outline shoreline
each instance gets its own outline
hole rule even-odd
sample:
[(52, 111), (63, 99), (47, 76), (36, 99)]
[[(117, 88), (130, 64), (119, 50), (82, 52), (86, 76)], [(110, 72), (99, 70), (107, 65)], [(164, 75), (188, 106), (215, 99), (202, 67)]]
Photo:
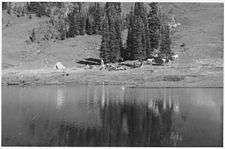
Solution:
[(195, 67), (191, 66), (187, 67), (183, 66), (184, 67), (176, 66), (171, 67), (159, 66), (145, 66), (142, 68), (138, 68), (120, 71), (110, 71), (94, 69), (71, 68), (67, 68), (65, 71), (55, 70), (51, 68), (37, 69), (29, 69), (25, 70), (19, 69), (10, 69), (2, 70), (2, 86), (28, 86), (33, 85), (37, 86), (54, 85), (66, 85), (83, 84), (87, 84), (100, 85), (103, 81), (107, 85), (124, 85), (132, 87), (141, 87), (145, 88), (168, 87), (223, 87), (223, 67), (206, 67), (208, 66)]

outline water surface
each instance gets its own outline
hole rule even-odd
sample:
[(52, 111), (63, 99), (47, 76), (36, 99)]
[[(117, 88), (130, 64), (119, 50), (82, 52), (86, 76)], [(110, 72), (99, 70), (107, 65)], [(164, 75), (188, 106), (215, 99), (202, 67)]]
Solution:
[(222, 146), (223, 98), (223, 92), (222, 88), (129, 88), (125, 86), (110, 86), (104, 85), (53, 86), (35, 87), (2, 87), (2, 145), (5, 146)]

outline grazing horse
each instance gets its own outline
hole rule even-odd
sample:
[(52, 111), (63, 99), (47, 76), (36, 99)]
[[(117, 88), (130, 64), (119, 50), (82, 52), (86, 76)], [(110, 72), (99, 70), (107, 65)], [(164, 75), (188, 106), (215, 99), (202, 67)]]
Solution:
[(148, 58), (147, 61), (148, 64), (152, 64), (154, 60), (153, 58)]
[(61, 62), (57, 62), (55, 66), (55, 69), (62, 70), (63, 70), (67, 67), (63, 66), (63, 64)]
[(105, 66), (103, 59), (101, 59), (100, 67), (100, 71), (101, 70), (106, 68), (106, 64)]
[(166, 58), (162, 58), (163, 63), (166, 63), (167, 59)]
[(104, 62), (102, 58), (101, 60), (101, 66), (105, 65), (104, 64)]
[(178, 58), (178, 54), (173, 55), (172, 57), (174, 60)]

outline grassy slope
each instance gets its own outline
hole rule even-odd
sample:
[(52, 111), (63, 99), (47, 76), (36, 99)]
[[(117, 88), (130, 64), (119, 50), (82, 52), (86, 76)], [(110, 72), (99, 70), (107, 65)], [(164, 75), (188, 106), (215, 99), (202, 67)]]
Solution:
[[(179, 59), (175, 62), (174, 66), (180, 67), (195, 66), (199, 64), (216, 67), (223, 67), (223, 4), (191, 3), (162, 3), (161, 5), (162, 9), (170, 16), (175, 14), (176, 20), (182, 24), (174, 35), (173, 38), (173, 50), (177, 53), (179, 53)], [(24, 69), (51, 68), (57, 61), (61, 61), (68, 67), (72, 67), (79, 66), (78, 61), (87, 58), (98, 58), (98, 51), (101, 41), (101, 36), (78, 36), (75, 38), (68, 39), (64, 41), (59, 41), (55, 43), (46, 44), (45, 46), (41, 48), (34, 45), (26, 45), (24, 41), (27, 39), (27, 31), (32, 29), (39, 22), (45, 18), (35, 18), (30, 20), (25, 18), (14, 18), (3, 13), (3, 30), (2, 35), (3, 35), (2, 46), (3, 70), (10, 69), (14, 70), (17, 69), (19, 70)], [(130, 6), (133, 4), (129, 3), (123, 5), (122, 9), (124, 13), (129, 12)], [(8, 27), (4, 26), (8, 19), (12, 21), (12, 25)], [(185, 49), (180, 48), (180, 44), (186, 43)], [(178, 70), (174, 71), (167, 72), (167, 74), (172, 74)], [(100, 78), (96, 74), (95, 79)], [(130, 72), (135, 73), (136, 69)], [(148, 71), (148, 67), (144, 68)], [(110, 77), (106, 79), (114, 79)], [(119, 72), (114, 72), (118, 75)], [(159, 68), (153, 68), (158, 70)]]

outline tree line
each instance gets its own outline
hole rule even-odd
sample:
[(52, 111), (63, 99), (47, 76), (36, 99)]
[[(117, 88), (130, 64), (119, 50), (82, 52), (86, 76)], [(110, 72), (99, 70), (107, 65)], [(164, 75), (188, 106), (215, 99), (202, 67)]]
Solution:
[(105, 6), (104, 26), (102, 36), (102, 42), (100, 52), (101, 57), (106, 63), (111, 62), (117, 62), (121, 60), (141, 60), (139, 61), (145, 60), (148, 58), (153, 58), (155, 53), (157, 53), (159, 58), (165, 58), (169, 59), (171, 57), (172, 53), (170, 46), (171, 45), (170, 32), (167, 23), (164, 18), (165, 16), (161, 13), (157, 3), (149, 3), (150, 9), (148, 13), (146, 9), (144, 3), (137, 2), (131, 10), (128, 16), (128, 27), (127, 46), (122, 48), (121, 31), (122, 33), (121, 24), (121, 3), (107, 3)]
[(100, 8), (100, 3), (92, 3), (87, 7), (86, 8), (83, 2), (31, 2), (21, 3), (3, 2), (2, 10), (7, 10), (7, 13), (11, 15), (15, 15), (18, 17), (24, 16), (25, 15), (29, 15), (31, 19), (32, 18), (32, 14), (34, 14), (38, 17), (48, 17), (50, 18), (48, 22), (47, 21), (46, 26), (51, 26), (52, 30), (53, 30), (57, 31), (59, 35), (60, 34), (58, 38), (63, 41), (65, 38), (75, 37), (77, 35), (84, 35), (85, 33), (89, 35), (96, 34), (101, 34), (101, 24), (103, 13), (104, 13), (101, 7)]
[[(161, 58), (169, 58), (172, 53), (170, 48), (171, 42), (169, 28), (165, 19), (165, 15), (161, 13), (158, 3), (148, 3), (150, 10), (146, 9), (145, 4), (137, 1), (131, 9), (130, 13), (125, 16), (121, 14), (121, 3), (113, 2), (105, 2), (104, 8), (99, 5), (101, 4), (96, 2), (86, 6), (84, 2), (30, 2), (24, 3), (21, 10), (21, 5), (17, 6), (9, 2), (3, 2), (3, 10), (6, 9), (8, 13), (16, 12), (18, 17), (18, 14), (35, 14), (39, 17), (46, 16), (50, 18), (45, 25), (41, 25), (41, 29), (33, 29), (30, 39), (34, 41), (38, 38), (34, 36), (40, 35), (42, 40), (49, 40), (53, 38), (55, 39), (64, 40), (64, 39), (86, 34), (91, 35), (97, 34), (102, 35), (102, 41), (100, 49), (100, 56), (104, 61), (105, 63), (116, 62), (126, 60), (145, 60), (154, 57), (155, 52)], [(124, 29), (128, 29), (128, 34), (126, 44), (124, 47), (121, 36)]]

